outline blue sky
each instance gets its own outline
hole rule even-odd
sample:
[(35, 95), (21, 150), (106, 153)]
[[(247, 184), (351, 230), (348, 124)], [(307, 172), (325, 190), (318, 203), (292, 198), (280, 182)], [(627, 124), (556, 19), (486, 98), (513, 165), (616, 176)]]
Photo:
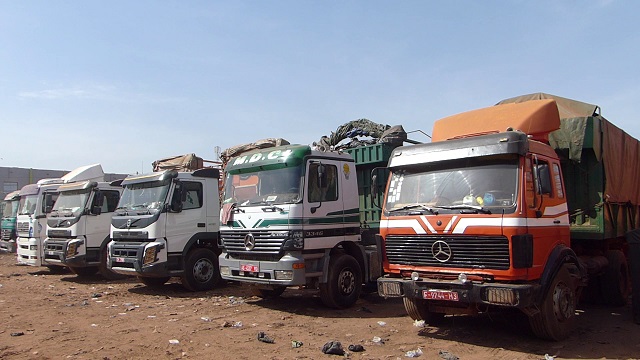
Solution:
[[(153, 160), (189, 152), (213, 161), (216, 147), (224, 148), (269, 137), (282, 137), (293, 143), (310, 144), (348, 121), (363, 118), (390, 125), (402, 124), (407, 131), (421, 130), (430, 134), (434, 120), (456, 113), (492, 105), (505, 98), (536, 92), (544, 92), (599, 105), (605, 117), (638, 139), (640, 127), (636, 108), (640, 102), (640, 31), (637, 24), (640, 1), (265, 1), (0, 1), (0, 166), (69, 170), (86, 164), (101, 163), (106, 172), (121, 173), (150, 172)], [(409, 136), (425, 142), (429, 139), (417, 133)]]

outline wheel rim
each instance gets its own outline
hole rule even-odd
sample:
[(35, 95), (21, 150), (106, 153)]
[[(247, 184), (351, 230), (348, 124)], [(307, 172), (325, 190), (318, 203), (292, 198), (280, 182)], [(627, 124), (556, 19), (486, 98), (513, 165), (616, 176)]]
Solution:
[(564, 283), (559, 283), (554, 290), (553, 297), (553, 309), (555, 317), (560, 321), (564, 321), (568, 319), (574, 315), (575, 311), (575, 306), (574, 295), (570, 288)]
[(208, 281), (213, 277), (214, 269), (212, 262), (208, 259), (202, 258), (197, 261), (194, 265), (193, 270), (193, 275), (195, 280), (199, 282), (204, 283)]
[(338, 284), (341, 292), (346, 295), (350, 294), (354, 291), (355, 287), (355, 275), (350, 269), (346, 269), (341, 272), (338, 280)]

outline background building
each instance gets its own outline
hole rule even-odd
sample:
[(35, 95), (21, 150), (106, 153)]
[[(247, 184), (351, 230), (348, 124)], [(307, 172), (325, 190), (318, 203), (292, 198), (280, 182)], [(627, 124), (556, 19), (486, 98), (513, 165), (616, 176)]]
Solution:
[[(0, 167), (0, 183), (2, 186), (0, 189), (1, 192), (0, 197), (2, 199), (9, 193), (16, 190), (20, 190), (24, 185), (36, 183), (38, 180), (46, 178), (60, 178), (72, 170), (52, 170), (36, 169), (12, 167)], [(111, 181), (124, 178), (128, 175), (126, 174), (105, 173), (105, 181)]]

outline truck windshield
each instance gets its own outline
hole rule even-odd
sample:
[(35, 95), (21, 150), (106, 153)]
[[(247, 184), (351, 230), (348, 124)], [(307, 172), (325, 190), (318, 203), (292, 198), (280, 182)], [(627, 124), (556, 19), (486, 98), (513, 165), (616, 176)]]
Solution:
[(61, 192), (54, 205), (51, 214), (52, 217), (68, 217), (72, 216), (76, 217), (80, 215), (85, 208), (90, 192), (87, 190), (75, 190), (73, 191), (69, 191)]
[(162, 181), (152, 181), (154, 182), (136, 183), (126, 185), (118, 204), (118, 209), (131, 210), (153, 210), (162, 209), (162, 208), (166, 201), (168, 191), (170, 186), (170, 182)]
[(19, 205), (19, 215), (32, 215), (35, 213), (37, 204), (38, 194), (34, 195), (29, 195), (22, 197), (21, 197)]
[(19, 204), (18, 200), (13, 200), (11, 201), (6, 201), (4, 202), (5, 204), (2, 215), (3, 218), (8, 217), (15, 217), (17, 213)]
[(515, 211), (517, 192), (518, 169), (517, 160), (500, 160), (480, 161), (476, 159), (472, 162), (466, 161), (449, 162), (430, 167), (426, 169), (417, 167), (393, 171), (385, 204), (385, 210), (387, 214), (406, 214), (406, 211), (423, 211), (447, 213), (472, 211), (487, 213), (506, 213)]
[(243, 174), (227, 174), (225, 182), (225, 198), (224, 203), (236, 203), (240, 205), (275, 204), (294, 203), (298, 202), (300, 198), (301, 166), (292, 167), (261, 171)]

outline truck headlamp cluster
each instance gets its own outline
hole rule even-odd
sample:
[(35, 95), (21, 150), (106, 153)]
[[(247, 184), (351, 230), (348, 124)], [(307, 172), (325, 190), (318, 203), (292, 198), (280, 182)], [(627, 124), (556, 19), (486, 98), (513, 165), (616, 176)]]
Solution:
[(68, 243), (66, 251), (66, 258), (70, 258), (78, 254), (78, 247), (84, 242), (80, 241), (72, 241)]
[(150, 264), (156, 261), (157, 261), (157, 254), (160, 247), (159, 245), (154, 245), (146, 248), (145, 249), (143, 260), (143, 266), (146, 265)]
[(511, 289), (501, 288), (491, 288), (487, 288), (485, 293), (486, 301), (492, 304), (507, 306), (517, 306), (519, 302), (519, 297), (517, 293)]
[(300, 250), (304, 248), (304, 239), (302, 231), (288, 231), (286, 235), (285, 239), (283, 243), (283, 250)]

